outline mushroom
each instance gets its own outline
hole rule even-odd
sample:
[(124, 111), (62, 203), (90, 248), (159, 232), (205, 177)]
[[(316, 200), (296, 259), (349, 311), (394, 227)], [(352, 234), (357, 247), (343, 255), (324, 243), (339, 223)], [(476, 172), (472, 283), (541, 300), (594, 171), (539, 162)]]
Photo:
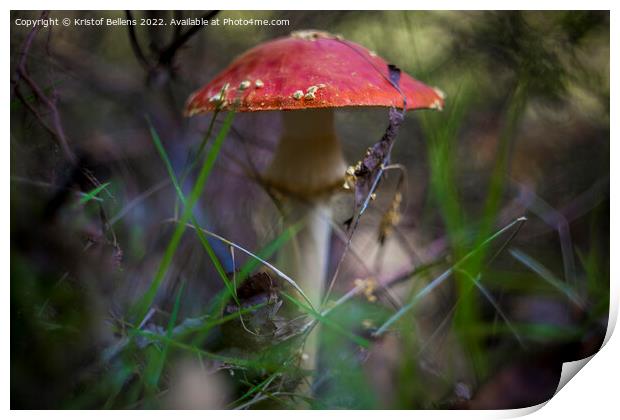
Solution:
[[(237, 112), (280, 111), (283, 130), (272, 160), (263, 175), (264, 181), (284, 199), (284, 224), (305, 221), (303, 227), (292, 241), (278, 252), (278, 268), (295, 280), (316, 308), (320, 305), (327, 269), (331, 228), (330, 196), (343, 186), (346, 166), (341, 147), (334, 128), (334, 108), (347, 107), (403, 107), (403, 97), (388, 80), (388, 64), (373, 52), (359, 45), (326, 32), (310, 30), (294, 32), (290, 36), (265, 42), (249, 50), (237, 58), (211, 81), (191, 96), (185, 112), (189, 115), (229, 108), (234, 101)], [(399, 85), (408, 109), (442, 109), (444, 95), (437, 89), (428, 86), (403, 73)]]

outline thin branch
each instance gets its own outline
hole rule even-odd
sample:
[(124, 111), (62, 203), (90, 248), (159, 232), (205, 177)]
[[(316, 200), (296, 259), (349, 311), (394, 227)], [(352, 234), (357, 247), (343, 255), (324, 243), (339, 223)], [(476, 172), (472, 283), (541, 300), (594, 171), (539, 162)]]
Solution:
[[(152, 67), (142, 50), (137, 39), (137, 36), (133, 25), (127, 25), (129, 36), (130, 44), (133, 52), (135, 56), (140, 64), (145, 70), (150, 71)], [(126, 16), (129, 21), (133, 20), (133, 15), (131, 11), (127, 10), (126, 12)]]
[[(162, 65), (167, 66), (171, 64), (174, 57), (177, 51), (193, 36), (204, 27), (204, 25), (196, 24), (186, 31), (177, 37), (175, 37), (170, 45), (160, 54), (158, 62)], [(214, 10), (203, 14), (199, 19), (205, 19), (209, 20), (216, 16), (220, 11), (218, 10)]]
[[(27, 69), (27, 61), (29, 53), (35, 38), (39, 31), (40, 26), (35, 26), (28, 35), (21, 50), (19, 63), (17, 67), (15, 80), (13, 82), (13, 88), (14, 92), (33, 114), (46, 130), (50, 132), (60, 146), (67, 160), (73, 164), (77, 162), (76, 157), (69, 145), (61, 120), (59, 112), (54, 100), (50, 99), (30, 76)], [(21, 94), (18, 91), (18, 86), (21, 81), (25, 82), (37, 99), (51, 111), (51, 118), (52, 128), (46, 124), (38, 112), (34, 112), (34, 108), (28, 105)], [(49, 11), (43, 11), (40, 18), (45, 19), (49, 16)]]

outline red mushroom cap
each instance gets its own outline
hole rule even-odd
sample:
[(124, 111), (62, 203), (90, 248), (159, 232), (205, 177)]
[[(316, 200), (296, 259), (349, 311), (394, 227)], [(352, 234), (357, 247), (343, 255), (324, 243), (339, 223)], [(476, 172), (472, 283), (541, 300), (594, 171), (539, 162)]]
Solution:
[[(210, 82), (190, 97), (187, 107), (187, 115), (227, 108), (238, 100), (237, 111), (291, 110), (301, 109), (366, 106), (403, 107), (402, 95), (389, 83), (387, 62), (364, 47), (325, 32), (313, 31), (293, 32), (289, 37), (276, 39), (259, 45), (249, 50), (237, 58)], [(438, 89), (430, 87), (402, 72), (400, 80), (400, 89), (407, 97), (407, 109), (433, 108), (441, 109), (444, 103), (442, 92)]]

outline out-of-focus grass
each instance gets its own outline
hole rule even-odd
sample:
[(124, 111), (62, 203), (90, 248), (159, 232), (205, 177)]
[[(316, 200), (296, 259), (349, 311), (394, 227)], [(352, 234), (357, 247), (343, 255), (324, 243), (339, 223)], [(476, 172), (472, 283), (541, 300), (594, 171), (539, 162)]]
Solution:
[[(203, 231), (193, 210), (208, 181), (233, 121), (228, 113), (209, 149), (205, 149), (217, 120), (213, 116), (207, 132), (185, 164), (177, 172), (154, 126), (149, 123), (151, 139), (166, 170), (175, 193), (172, 237), (156, 262), (157, 272), (131, 312), (109, 320), (115, 343), (89, 373), (58, 401), (57, 406), (76, 408), (163, 408), (175, 362), (186, 357), (199, 361), (203, 372), (225, 372), (232, 389), (226, 408), (293, 407), (305, 400), (314, 408), (423, 408), (450, 404), (456, 382), (465, 381), (471, 388), (491, 379), (494, 372), (513, 357), (517, 343), (531, 351), (556, 343), (578, 343), (608, 314), (608, 250), (600, 233), (604, 212), (591, 218), (587, 242), (577, 247), (576, 288), (556, 271), (557, 261), (534, 254), (523, 241), (513, 247), (510, 231), (495, 240), (494, 233), (506, 225), (502, 220), (507, 200), (516, 140), (525, 123), (549, 117), (544, 114), (532, 116), (532, 107), (567, 102), (581, 113), (597, 115), (593, 124), (606, 125), (599, 98), (606, 95), (605, 75), (593, 75), (593, 61), (571, 73), (580, 53), (561, 47), (586, 38), (601, 23), (597, 15), (470, 14), (422, 12), (381, 14), (381, 20), (366, 14), (334, 22), (330, 29), (364, 44), (424, 81), (441, 87), (448, 95), (444, 112), (422, 111), (407, 119), (427, 155), (417, 160), (428, 162), (428, 199), (416, 230), (425, 241), (445, 232), (447, 247), (436, 263), (418, 267), (401, 285), (402, 308), (353, 298), (323, 314), (310, 309), (303, 300), (285, 291), (281, 297), (308, 319), (321, 325), (322, 361), (313, 398), (288, 391), (299, 376), (311, 376), (314, 372), (300, 372), (296, 365), (300, 343), (254, 348), (249, 343), (255, 337), (239, 328), (237, 337), (248, 342), (248, 349), (212, 348), (220, 329), (269, 306), (267, 301), (248, 306), (225, 316), (223, 312), (228, 303), (240, 304), (235, 290), (296, 234), (299, 225), (286, 229), (245, 260), (232, 279), (213, 249), (214, 240)], [(12, 295), (12, 340), (48, 344), (57, 361), (65, 343), (73, 344), (78, 333), (89, 328), (81, 314), (89, 313), (80, 291), (62, 277), (47, 275), (43, 257), (37, 265), (17, 254), (11, 258)], [(187, 279), (180, 274), (180, 286), (168, 291), (173, 263), (184, 264), (181, 241), (196, 236), (199, 254), (214, 267), (213, 276), (225, 285), (201, 306), (201, 316), (182, 319), (184, 304), (194, 299)], [(569, 311), (583, 312), (583, 317), (572, 323), (536, 318), (506, 320), (496, 315), (501, 307), (511, 319), (517, 312), (504, 297), (556, 301)], [(494, 139), (490, 166), (482, 173), (468, 173), (478, 151), (462, 156), (462, 142), (481, 113), (500, 128), (488, 136)], [(123, 184), (113, 176), (80, 197), (81, 210), (94, 214), (100, 205), (123, 217)], [(149, 257), (149, 234), (141, 224), (125, 228), (125, 251), (138, 261)], [(229, 37), (225, 32), (209, 34), (211, 41), (225, 46), (249, 44), (245, 37)], [(444, 353), (453, 348), (452, 360), (432, 366), (427, 353)], [(150, 311), (156, 298), (172, 298), (170, 314), (164, 310)], [(366, 366), (384, 350), (391, 355), (373, 371)], [(477, 200), (466, 195), (463, 185), (470, 177), (476, 184)], [(59, 374), (43, 360), (35, 366), (50, 377)], [(431, 296), (423, 292), (440, 277), (442, 286)], [(263, 27), (251, 31), (258, 38), (272, 37)], [(195, 174), (195, 183), (186, 198), (183, 186)], [(391, 376), (387, 385), (374, 377), (379, 371)], [(217, 196), (206, 197), (212, 207), (224, 206)], [(415, 147), (406, 138), (398, 138), (398, 147)], [(24, 316), (25, 309), (37, 307), (37, 317)], [(452, 40), (461, 37), (465, 41), (455, 49)], [(117, 201), (99, 198), (104, 190)], [(541, 43), (534, 33), (545, 33)], [(12, 102), (12, 112), (22, 109)], [(390, 395), (380, 395), (383, 385)], [(185, 236), (188, 226), (195, 231)], [(275, 17), (273, 11), (260, 14)], [(18, 372), (27, 371), (21, 363)]]
[(80, 198), (79, 203), (80, 204), (84, 204), (91, 200), (97, 198), (98, 194), (109, 186), (111, 184), (108, 182), (106, 182), (95, 188)]
[[(231, 298), (240, 305), (235, 289), (227, 275), (223, 270), (195, 217), (190, 213), (192, 204), (197, 200), (196, 191), (202, 190), (222, 144), (231, 126), (234, 113), (230, 112), (215, 139), (214, 144), (205, 158), (189, 200), (185, 199), (169, 158), (155, 129), (151, 124), (150, 129), (153, 141), (167, 169), (170, 178), (180, 201), (185, 207), (158, 269), (156, 276), (145, 295), (139, 300), (136, 320), (140, 321), (149, 315), (148, 308), (156, 295), (175, 253), (183, 230), (179, 230), (179, 226), (190, 221), (205, 251), (210, 256), (226, 286), (224, 290), (214, 297), (211, 309), (207, 313), (207, 322), (192, 326), (186, 333), (199, 333), (188, 338), (195, 344), (188, 344), (181, 339), (172, 336), (181, 303), (183, 286), (178, 291), (165, 333), (158, 334), (133, 327), (129, 328), (126, 343), (119, 360), (136, 357), (135, 351), (143, 354), (137, 358), (144, 359), (144, 368), (134, 365), (132, 370), (127, 367), (120, 369), (121, 376), (111, 380), (115, 389), (105, 404), (108, 408), (136, 403), (139, 395), (142, 399), (140, 404), (144, 408), (155, 408), (159, 406), (160, 389), (159, 382), (171, 347), (193, 353), (198, 356), (227, 363), (234, 368), (266, 369), (277, 372), (282, 366), (273, 365), (269, 360), (232, 358), (204, 351), (199, 348), (214, 327), (242, 316), (242, 312), (226, 317), (221, 315), (224, 304)], [(369, 341), (343, 328), (339, 324), (320, 314), (293, 296), (282, 292), (283, 296), (301, 310), (327, 327), (363, 347), (369, 347)], [(269, 258), (299, 230), (299, 226), (293, 225), (286, 230), (258, 253), (258, 258)], [(243, 282), (257, 267), (260, 261), (256, 258), (250, 258), (240, 269), (236, 276)], [(130, 398), (118, 402), (117, 397), (132, 375), (136, 375), (140, 380), (132, 383), (126, 395)], [(154, 345), (148, 345), (141, 351), (136, 348), (135, 343), (140, 337), (153, 340)], [(249, 392), (242, 400), (255, 392)]]
[[(138, 303), (135, 310), (135, 318), (139, 321), (144, 318), (156, 295), (160, 285), (171, 263), (182, 236), (186, 228), (186, 223), (191, 219), (197, 228), (196, 230), (203, 246), (214, 263), (220, 276), (228, 288), (230, 287), (226, 274), (207, 240), (202, 235), (192, 214), (194, 206), (200, 197), (216, 159), (233, 121), (234, 113), (230, 112), (227, 116), (223, 126), (214, 141), (211, 149), (205, 157), (194, 187), (190, 194), (189, 199), (185, 203), (184, 196), (167, 159), (165, 159), (174, 186), (185, 207), (160, 264), (154, 279), (146, 293)], [(155, 132), (153, 138), (156, 143), (161, 154), (165, 158), (165, 153)]]

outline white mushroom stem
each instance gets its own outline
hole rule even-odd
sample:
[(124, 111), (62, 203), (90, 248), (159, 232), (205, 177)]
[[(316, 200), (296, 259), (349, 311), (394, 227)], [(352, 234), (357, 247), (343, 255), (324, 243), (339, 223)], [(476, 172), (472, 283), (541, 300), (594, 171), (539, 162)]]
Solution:
[(315, 201), (319, 197), (325, 198), (327, 193), (342, 183), (346, 167), (342, 153), (341, 147), (334, 130), (334, 118), (332, 109), (309, 109), (311, 110), (282, 111), (283, 131), (272, 160), (264, 175), (271, 185), (285, 194), (289, 194), (308, 201)]
[[(331, 232), (330, 219), (332, 215), (330, 204), (331, 193), (342, 184), (346, 167), (340, 144), (335, 134), (333, 111), (329, 109), (313, 109), (283, 112), (283, 132), (272, 161), (265, 173), (265, 178), (283, 197), (284, 227), (301, 222), (303, 227), (291, 241), (280, 249), (276, 266), (297, 282), (317, 310), (320, 305), (326, 280)], [(305, 366), (310, 369), (315, 367), (317, 346), (315, 334), (310, 336), (303, 351), (307, 354)]]

